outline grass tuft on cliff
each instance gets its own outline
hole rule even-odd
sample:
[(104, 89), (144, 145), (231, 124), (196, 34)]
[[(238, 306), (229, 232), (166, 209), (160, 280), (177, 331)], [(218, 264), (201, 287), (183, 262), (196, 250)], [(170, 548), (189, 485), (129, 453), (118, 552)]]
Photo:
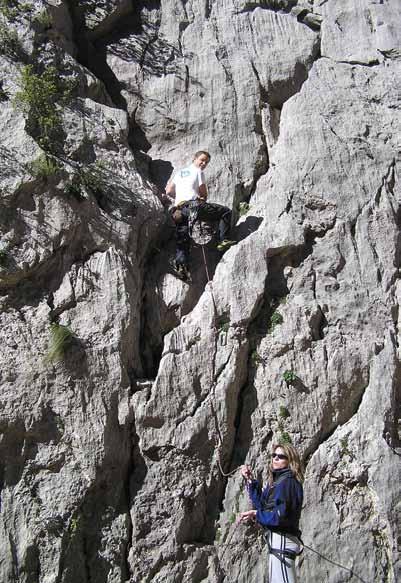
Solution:
[(66, 326), (53, 322), (50, 327), (50, 337), (48, 351), (45, 361), (48, 363), (53, 362), (58, 362), (64, 359), (66, 351), (71, 343), (74, 336), (73, 332)]

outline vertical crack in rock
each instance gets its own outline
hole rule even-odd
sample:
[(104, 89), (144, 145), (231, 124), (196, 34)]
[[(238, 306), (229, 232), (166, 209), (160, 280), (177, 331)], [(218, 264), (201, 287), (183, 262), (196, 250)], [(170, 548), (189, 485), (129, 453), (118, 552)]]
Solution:
[[(391, 408), (386, 413), (384, 421), (383, 437), (389, 446), (396, 455), (401, 456), (401, 363), (397, 358), (395, 365), (395, 372), (393, 378), (391, 392)], [(394, 339), (397, 351), (399, 349), (398, 342)], [(397, 320), (399, 308), (397, 305)]]
[(210, 17), (213, 6), (213, 0), (204, 0), (205, 4), (205, 19), (209, 19)]
[[(79, 5), (78, 0), (65, 0), (70, 14), (74, 29), (74, 39), (77, 49), (77, 58), (78, 62), (89, 69), (96, 77), (102, 81), (115, 106), (126, 111), (127, 105), (125, 100), (121, 94), (121, 85), (113, 72), (106, 62), (105, 46), (102, 47), (100, 42), (95, 45), (90, 38), (90, 33), (86, 27), (84, 10)], [(141, 25), (137, 14), (132, 29), (135, 30)]]
[(259, 103), (255, 106), (260, 110), (255, 112), (256, 118), (256, 132), (261, 138), (262, 144), (260, 150), (260, 158), (258, 166), (254, 170), (254, 179), (249, 194), (248, 201), (252, 196), (256, 190), (257, 184), (259, 179), (269, 171), (269, 154), (265, 128), (264, 126), (265, 122), (263, 112), (264, 108), (269, 107), (267, 93), (261, 82), (259, 74), (253, 62), (251, 62), (252, 69), (255, 75), (258, 84), (259, 92)]
[[(158, 28), (160, 24), (160, 14), (157, 23), (147, 23), (146, 29), (142, 17), (143, 8), (148, 7), (153, 10), (160, 10), (160, 0), (143, 0), (129, 7), (125, 4), (101, 24), (93, 31), (88, 30), (85, 23), (85, 12), (76, 0), (66, 0), (70, 12), (74, 27), (75, 42), (78, 49), (77, 60), (91, 71), (96, 77), (102, 81), (114, 105), (124, 111), (128, 111), (127, 102), (122, 92), (125, 88), (107, 62), (107, 52), (115, 53), (125, 60), (130, 59), (136, 62), (142, 70), (158, 76), (166, 74), (169, 64), (173, 62), (177, 51), (170, 45), (162, 45), (159, 39)], [(148, 174), (149, 160), (144, 158), (144, 152), (148, 151), (151, 147), (142, 129), (137, 122), (136, 117), (137, 106), (129, 117), (129, 130), (128, 141), (143, 171)], [(164, 61), (156, 51), (156, 47), (165, 57)], [(131, 37), (135, 37), (137, 42), (131, 42)]]
[(395, 171), (396, 161), (394, 157), (391, 162), (385, 175), (383, 176), (382, 181), (377, 191), (374, 199), (376, 204), (379, 205), (383, 191), (389, 193), (394, 197), (395, 177)]

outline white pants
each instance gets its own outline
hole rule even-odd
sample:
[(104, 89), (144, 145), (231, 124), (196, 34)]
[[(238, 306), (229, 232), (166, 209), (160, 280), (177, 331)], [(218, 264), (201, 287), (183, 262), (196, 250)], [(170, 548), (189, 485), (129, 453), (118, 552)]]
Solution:
[(290, 551), (298, 553), (301, 547), (300, 542), (297, 537), (290, 535), (285, 535), (278, 533), (268, 531), (267, 537), (268, 535), (269, 546), (272, 550), (269, 556), (269, 583), (296, 583), (297, 580), (295, 570), (295, 558), (288, 557), (280, 553), (280, 551)]

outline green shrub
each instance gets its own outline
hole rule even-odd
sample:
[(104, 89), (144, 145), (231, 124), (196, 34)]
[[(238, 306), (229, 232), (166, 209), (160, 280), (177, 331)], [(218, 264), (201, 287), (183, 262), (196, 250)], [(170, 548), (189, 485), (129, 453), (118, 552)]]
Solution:
[(268, 328), (268, 332), (273, 332), (274, 328), (278, 325), (282, 324), (283, 320), (282, 316), (279, 312), (275, 311), (274, 311), (270, 319), (270, 322)]
[(285, 420), (286, 419), (291, 416), (290, 412), (288, 410), (285, 406), (281, 406), (280, 405), (278, 414), (280, 418)]
[(227, 333), (229, 329), (230, 325), (230, 321), (229, 314), (221, 314), (223, 315), (219, 316), (216, 322), (216, 326), (218, 333)]
[(59, 170), (59, 166), (56, 161), (49, 157), (43, 153), (35, 160), (28, 166), (28, 171), (34, 178), (38, 178), (45, 179), (55, 174)]
[(19, 4), (17, 0), (0, 0), (0, 12), (5, 18), (9, 20), (14, 20), (18, 15), (20, 10)]
[(51, 27), (52, 23), (51, 17), (49, 13), (45, 8), (44, 10), (34, 17), (34, 22), (40, 25), (43, 29), (47, 29)]
[(90, 190), (94, 195), (101, 192), (103, 183), (99, 173), (100, 166), (96, 165), (89, 169), (80, 169), (71, 177), (65, 188), (67, 194), (73, 196), (78, 200), (84, 200), (84, 190)]
[(37, 140), (41, 147), (46, 150), (51, 150), (54, 141), (58, 134), (62, 129), (62, 121), (59, 106), (65, 105), (71, 97), (72, 85), (66, 81), (60, 78), (60, 73), (55, 67), (50, 66), (40, 73), (35, 73), (32, 65), (27, 65), (22, 69), (21, 76), (19, 81), (20, 89), (16, 94), (14, 100), (15, 105), (26, 115), (31, 126), (35, 126), (39, 135)]
[(79, 173), (82, 184), (88, 189), (96, 193), (101, 190), (102, 185), (102, 181), (98, 172), (98, 168), (96, 166), (86, 170), (81, 170)]
[(292, 441), (290, 435), (286, 432), (281, 432), (278, 439), (278, 443), (281, 444), (292, 444)]
[(80, 521), (79, 516), (74, 516), (76, 517), (72, 517), (69, 525), (68, 529), (71, 535), (75, 534), (79, 526)]
[(4, 55), (12, 59), (20, 59), (24, 54), (24, 50), (20, 39), (16, 31), (8, 28), (8, 26), (0, 22), (0, 54)]
[(85, 200), (84, 199), (84, 198), (82, 190), (82, 185), (77, 175), (75, 175), (71, 177), (71, 179), (66, 183), (65, 190), (66, 194), (73, 197), (79, 201)]
[(263, 359), (257, 351), (258, 350), (253, 350), (251, 354), (251, 360), (254, 366), (265, 363)]
[(250, 207), (249, 203), (245, 202), (240, 202), (238, 206), (238, 210), (239, 216), (243, 216), (247, 214), (250, 208)]
[(296, 374), (291, 370), (286, 370), (283, 374), (283, 378), (286, 383), (289, 384), (293, 384), (297, 378)]
[(71, 342), (74, 336), (72, 331), (66, 326), (53, 322), (50, 327), (50, 338), (48, 352), (46, 358), (46, 362), (57, 362), (63, 360), (65, 353)]
[(348, 437), (349, 436), (342, 438), (339, 440), (340, 444), (340, 457), (349, 456), (352, 460), (354, 456), (353, 455), (349, 448)]

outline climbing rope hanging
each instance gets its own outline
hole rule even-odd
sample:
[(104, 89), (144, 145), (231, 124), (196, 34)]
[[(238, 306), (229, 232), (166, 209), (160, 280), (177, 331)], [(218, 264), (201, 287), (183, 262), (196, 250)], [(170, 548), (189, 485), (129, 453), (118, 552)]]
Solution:
[[(215, 425), (215, 434), (217, 435), (216, 444), (217, 442), (216, 453), (217, 464), (221, 475), (225, 478), (231, 477), (239, 470), (239, 467), (229, 472), (225, 472), (223, 469), (220, 454), (220, 450), (223, 445), (223, 440), (218, 422), (218, 418), (215, 406), (216, 399), (215, 394), (216, 383), (215, 376), (215, 357), (213, 360), (213, 368), (212, 372), (213, 378), (213, 382), (210, 390), (211, 398), (210, 403)], [(202, 237), (198, 234), (194, 240), (201, 246), (204, 264), (208, 287), (212, 300), (215, 317), (217, 317), (217, 309), (211, 280), (204, 247), (211, 239), (213, 235), (209, 231), (206, 237)], [(198, 233), (202, 233), (202, 224), (198, 222), (194, 224), (193, 229), (195, 229), (195, 225), (199, 224), (199, 229)]]

